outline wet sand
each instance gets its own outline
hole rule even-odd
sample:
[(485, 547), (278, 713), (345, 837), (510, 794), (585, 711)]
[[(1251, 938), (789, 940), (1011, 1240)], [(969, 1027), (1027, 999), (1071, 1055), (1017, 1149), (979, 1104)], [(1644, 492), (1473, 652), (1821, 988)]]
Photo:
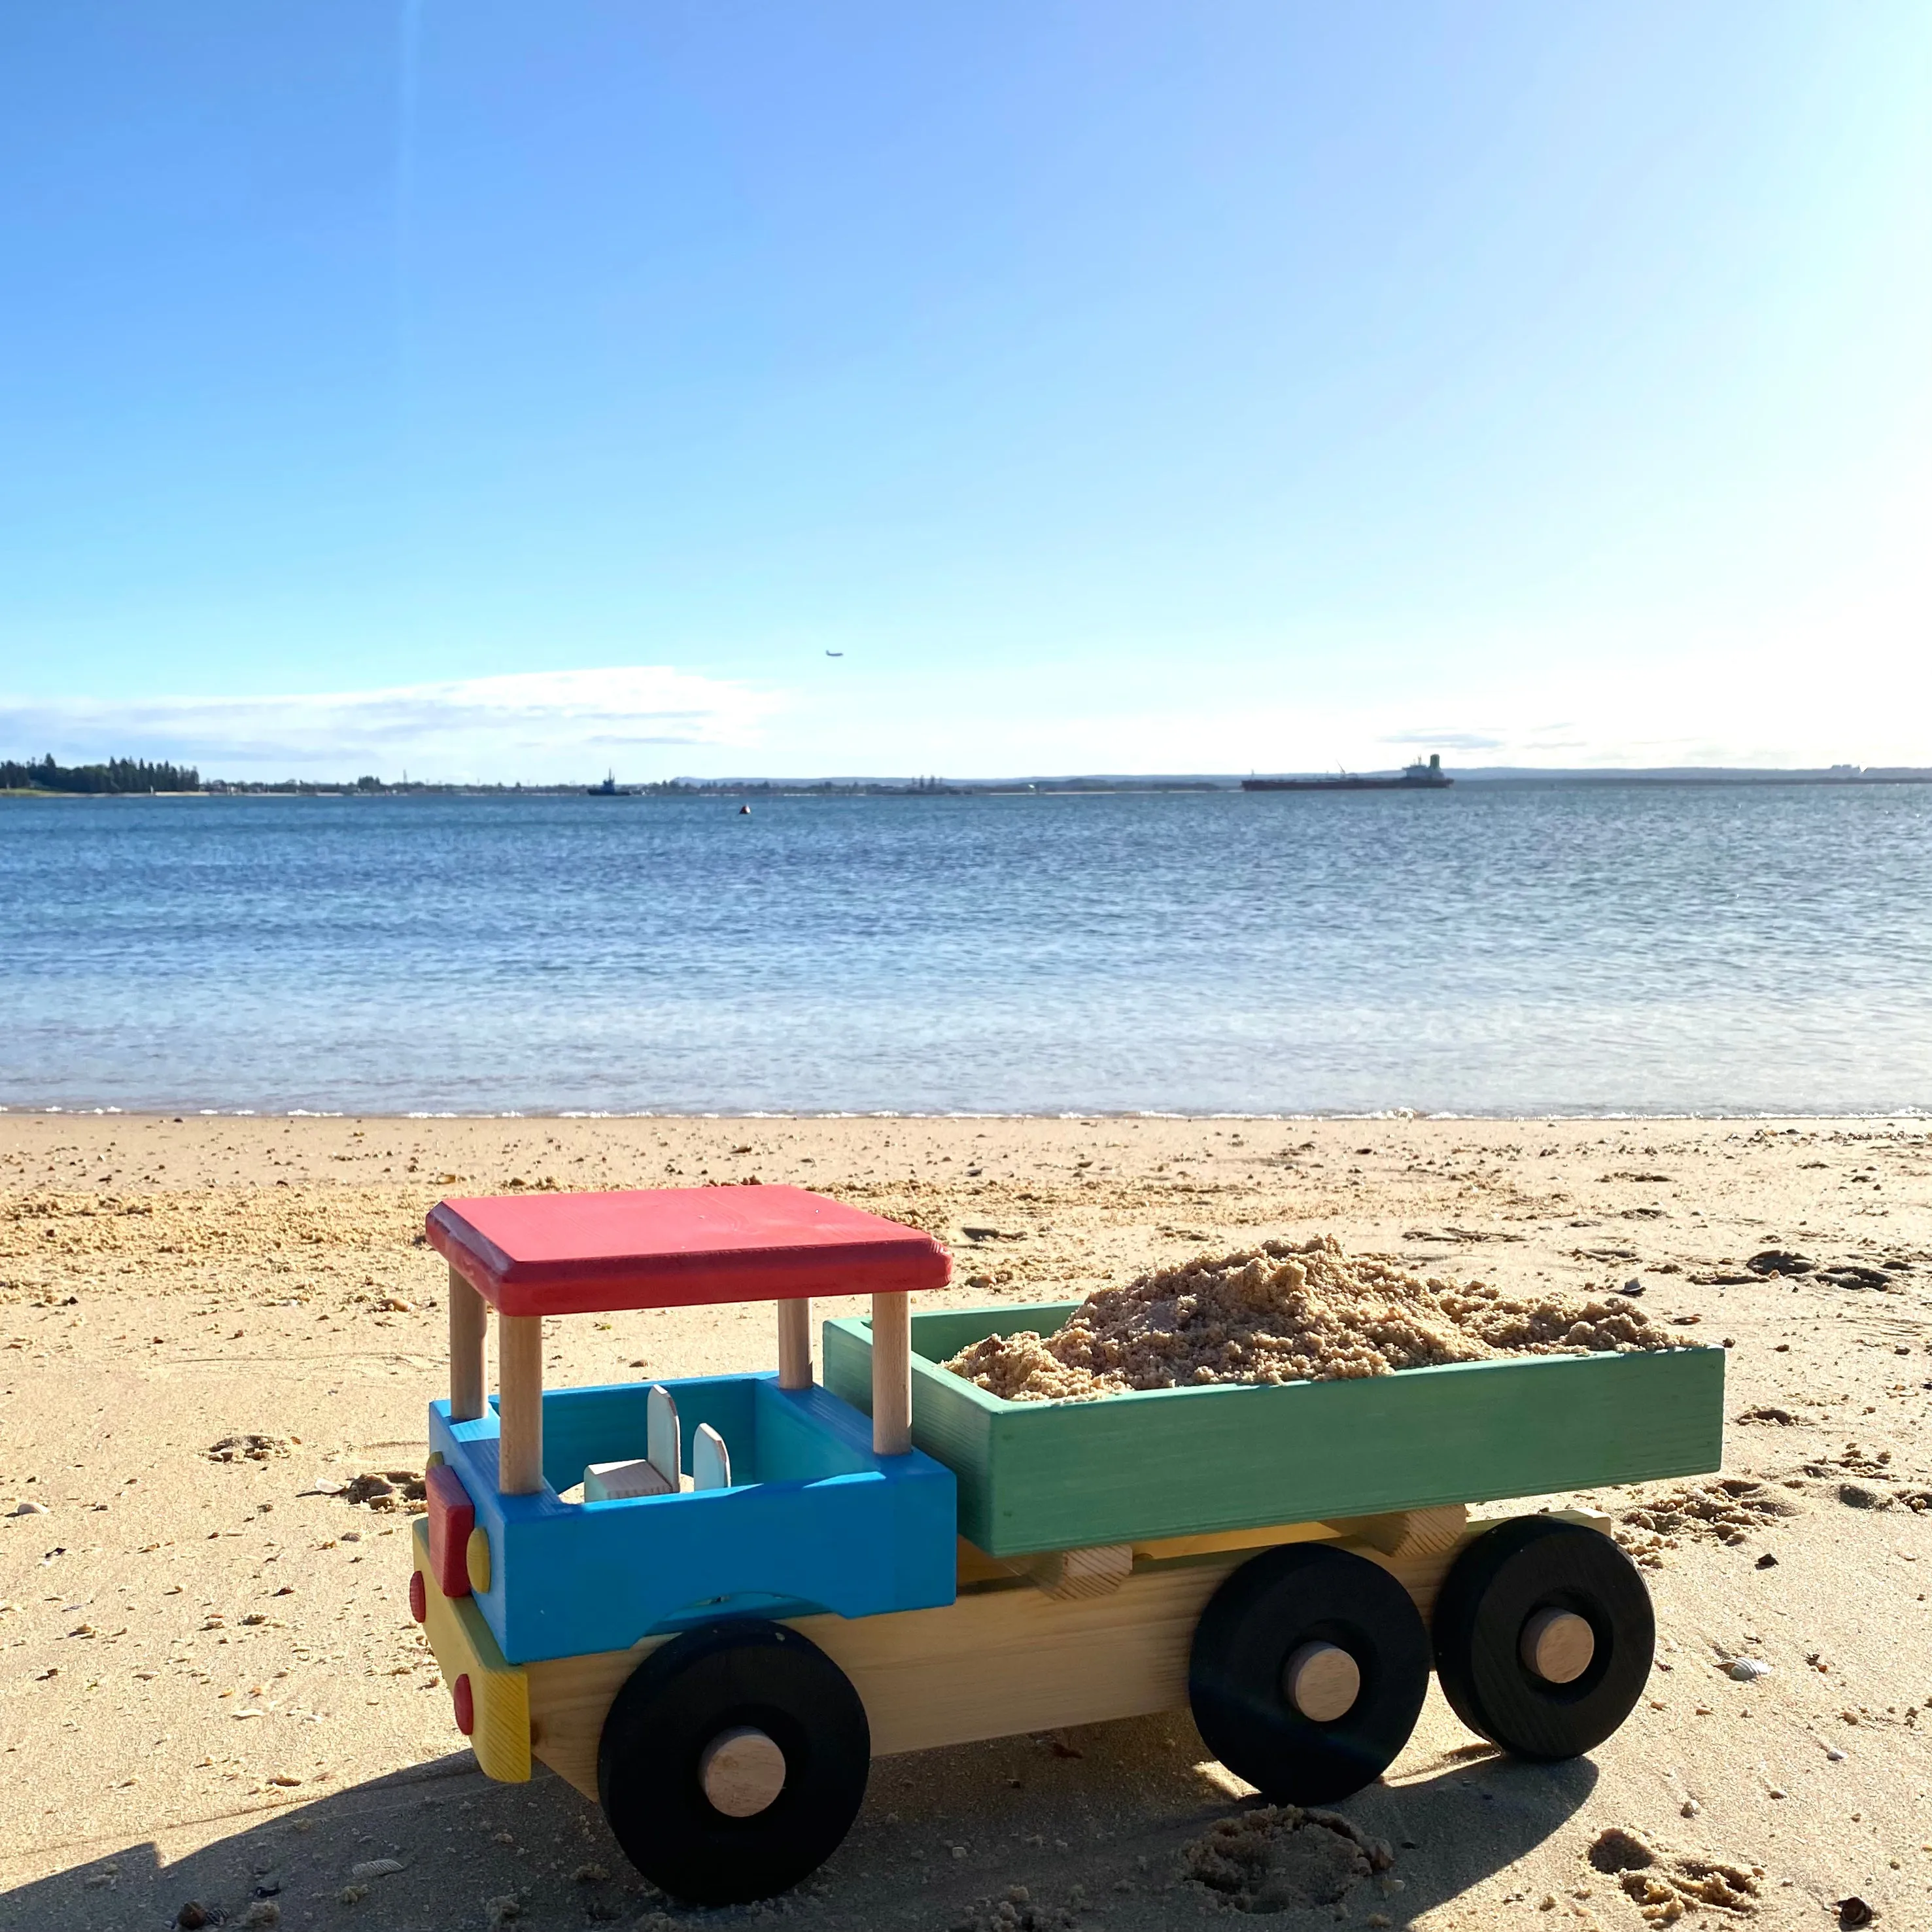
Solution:
[[(1899, 1927), (1932, 1923), (1932, 1143), (1922, 1123), (959, 1120), (342, 1120), (0, 1115), (0, 1927), (160, 1927), (191, 1899), (235, 1923), (416, 1927), (736, 1920), (667, 1906), (631, 1874), (593, 1808), (554, 1778), (498, 1787), (476, 1774), (406, 1609), (406, 1509), (352, 1502), (328, 1486), (421, 1472), (423, 1408), (445, 1375), (442, 1264), (418, 1240), (423, 1212), (442, 1192), (779, 1180), (819, 1187), (940, 1234), (957, 1256), (952, 1303), (1070, 1298), (1207, 1249), (1324, 1233), (1420, 1270), (1530, 1293), (1641, 1284), (1646, 1312), (1731, 1347), (1726, 1475), (1757, 1486), (1683, 1510), (1668, 1484), (1582, 1498), (1620, 1517), (1658, 1601), (1660, 1665), (1637, 1712), (1592, 1758), (1556, 1768), (1512, 1763), (1462, 1730), (1436, 1696), (1388, 1779), (1339, 1808), (1395, 1860), (1280, 1925), (1643, 1925), (1606, 1831), (1632, 1834), (1658, 1861), (1630, 1882), (1658, 1922), (1820, 1926), (1852, 1894)], [(818, 1881), (782, 1906), (802, 1927), (1163, 1926), (1228, 1909), (1190, 1876), (1182, 1848), (1239, 1810), (1241, 1796), (1179, 1715), (880, 1761), (859, 1826)], [(557, 1382), (768, 1366), (773, 1324), (764, 1307), (589, 1318), (556, 1324), (547, 1353)], [(1739, 1910), (1684, 1901), (1712, 1862), (1750, 1879)], [(1755, 1274), (1745, 1263), (1777, 1250), (1819, 1264), (1802, 1276)], [(1750, 1683), (1725, 1674), (1744, 1655), (1772, 1666)]]

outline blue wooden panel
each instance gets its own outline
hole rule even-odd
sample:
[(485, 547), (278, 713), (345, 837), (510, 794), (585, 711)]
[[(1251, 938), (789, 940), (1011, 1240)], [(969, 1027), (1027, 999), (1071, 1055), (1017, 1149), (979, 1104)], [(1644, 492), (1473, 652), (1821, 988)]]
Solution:
[(646, 1635), (734, 1614), (791, 1616), (826, 1610), (851, 1618), (950, 1603), (954, 1596), (956, 1502), (952, 1472), (919, 1451), (896, 1459), (872, 1455), (867, 1419), (821, 1388), (785, 1392), (768, 1376), (698, 1378), (667, 1384), (689, 1427), (710, 1420), (730, 1444), (736, 1483), (728, 1490), (580, 1504), (560, 1502), (554, 1484), (578, 1480), (585, 1463), (626, 1453), (608, 1432), (643, 1426), (645, 1388), (549, 1391), (544, 1399), (546, 1491), (505, 1498), (496, 1493), (496, 1418), (451, 1426), (445, 1402), (430, 1405), (430, 1438), (462, 1478), (492, 1546), (490, 1586), (476, 1602), (507, 1659), (514, 1664), (625, 1648)]
[[(775, 1378), (762, 1378), (755, 1382), (756, 1450), (758, 1479), (772, 1481), (814, 1480), (832, 1475), (859, 1473), (878, 1466), (872, 1451), (869, 1419), (821, 1389), (788, 1391), (779, 1388)], [(731, 1444), (735, 1460), (738, 1448), (727, 1431)]]

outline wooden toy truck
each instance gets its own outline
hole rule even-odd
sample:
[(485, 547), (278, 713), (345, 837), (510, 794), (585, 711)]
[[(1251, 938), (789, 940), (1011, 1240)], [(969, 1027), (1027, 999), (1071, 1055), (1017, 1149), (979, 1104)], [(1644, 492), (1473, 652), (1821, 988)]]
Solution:
[[(872, 1756), (1185, 1707), (1225, 1766), (1276, 1802), (1326, 1802), (1371, 1783), (1408, 1738), (1433, 1670), (1460, 1718), (1504, 1749), (1548, 1760), (1587, 1752), (1622, 1724), (1648, 1678), (1654, 1628), (1643, 1582), (1597, 1521), (1569, 1514), (1470, 1521), (1470, 1503), (1714, 1470), (1721, 1461), (1722, 1350), (1498, 1360), (1346, 1382), (1185, 1388), (1067, 1403), (1007, 1403), (934, 1364), (986, 1334), (1055, 1328), (1075, 1304), (910, 1314), (910, 1295), (946, 1282), (950, 1258), (932, 1237), (796, 1188), (753, 1186), (444, 1201), (428, 1216), (428, 1237), (450, 1263), (451, 1394), (430, 1406), (427, 1516), (416, 1524), (411, 1598), (484, 1772), (520, 1781), (539, 1759), (601, 1805), (627, 1856), (667, 1892), (710, 1904), (770, 1896), (806, 1876), (836, 1849), (859, 1810)], [(542, 1383), (545, 1316), (758, 1299), (778, 1304), (778, 1371), (546, 1391)], [(812, 1375), (809, 1297), (870, 1293), (871, 1319), (826, 1322), (824, 1384)], [(498, 1315), (497, 1394), (486, 1394), (485, 1329)]]

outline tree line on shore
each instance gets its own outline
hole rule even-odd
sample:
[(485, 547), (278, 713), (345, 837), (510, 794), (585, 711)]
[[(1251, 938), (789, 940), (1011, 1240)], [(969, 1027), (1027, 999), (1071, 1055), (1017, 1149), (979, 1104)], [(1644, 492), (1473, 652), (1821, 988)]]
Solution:
[(26, 790), (76, 794), (124, 794), (192, 791), (202, 788), (196, 768), (141, 760), (115, 758), (97, 764), (63, 767), (50, 754), (38, 762), (0, 760), (0, 790)]

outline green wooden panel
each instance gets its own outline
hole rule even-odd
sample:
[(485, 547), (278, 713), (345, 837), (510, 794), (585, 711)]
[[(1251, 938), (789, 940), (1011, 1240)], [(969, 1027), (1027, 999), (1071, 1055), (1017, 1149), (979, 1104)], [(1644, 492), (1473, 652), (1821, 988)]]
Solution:
[[(1705, 1472), (1721, 1466), (1724, 1352), (1706, 1347), (1642, 1354), (1518, 1358), (1420, 1370), (1352, 1381), (1198, 1388), (1132, 1393), (1089, 1402), (1009, 1403), (937, 1368), (934, 1361), (987, 1334), (1058, 1327), (1073, 1304), (950, 1312), (914, 1319), (914, 1436), (916, 1444), (955, 1471), (962, 1534), (996, 1556), (1519, 1496)], [(870, 1330), (862, 1319), (825, 1324), (825, 1383), (836, 1394), (869, 1410)]]

